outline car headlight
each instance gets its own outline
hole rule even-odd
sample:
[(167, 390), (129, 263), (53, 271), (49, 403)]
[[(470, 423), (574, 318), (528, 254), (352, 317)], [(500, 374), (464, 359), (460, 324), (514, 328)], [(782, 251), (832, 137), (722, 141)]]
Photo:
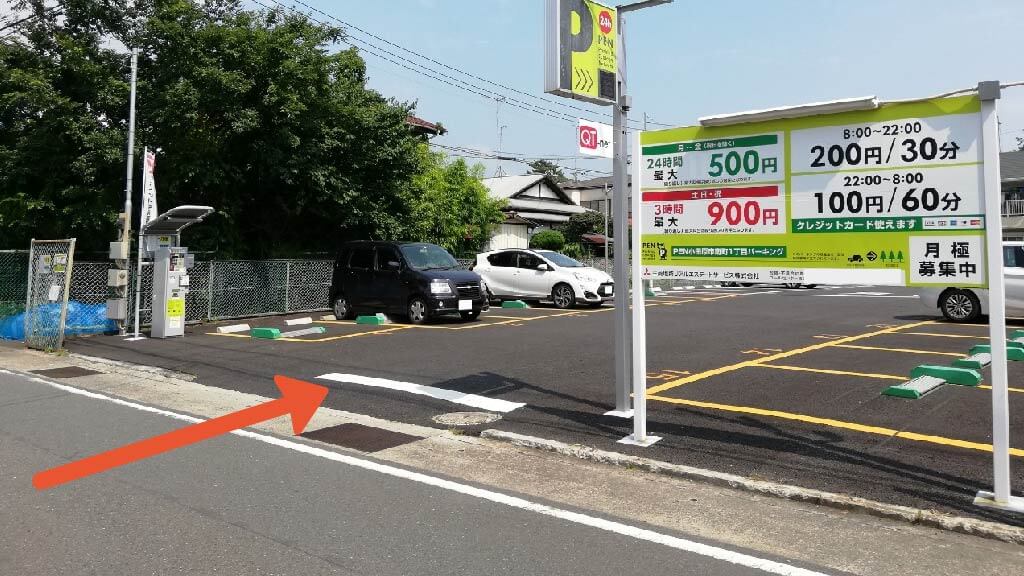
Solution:
[(433, 280), (430, 285), (430, 290), (432, 294), (451, 294), (452, 292), (451, 285), (445, 280)]

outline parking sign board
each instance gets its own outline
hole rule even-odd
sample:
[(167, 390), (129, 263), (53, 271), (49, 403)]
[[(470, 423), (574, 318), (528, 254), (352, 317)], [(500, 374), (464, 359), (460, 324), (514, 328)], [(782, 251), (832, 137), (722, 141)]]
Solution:
[(874, 109), (720, 126), (695, 126), (642, 133), (638, 174), (641, 193), (642, 260), (645, 277), (685, 278), (710, 281), (827, 284), (986, 286), (981, 104), (976, 95), (883, 105)]
[(590, 0), (547, 0), (546, 6), (545, 75), (545, 92), (598, 104), (609, 105), (615, 102), (618, 64), (617, 46), (616, 9)]
[(602, 123), (579, 119), (579, 124), (577, 134), (578, 146), (580, 154), (609, 158), (613, 158), (613, 127)]

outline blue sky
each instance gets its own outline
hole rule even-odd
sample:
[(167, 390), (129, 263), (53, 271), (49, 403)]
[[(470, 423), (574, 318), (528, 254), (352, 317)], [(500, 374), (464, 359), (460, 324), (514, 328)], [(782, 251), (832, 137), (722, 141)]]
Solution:
[[(1024, 81), (1020, 41), (1024, 4), (1021, 0), (941, 1), (677, 0), (672, 4), (629, 14), (627, 24), (629, 86), (634, 100), (633, 119), (645, 112), (657, 122), (687, 125), (706, 115), (864, 95), (893, 99), (925, 96), (974, 85), (980, 80)], [(517, 94), (442, 68), (443, 73), (542, 107), (607, 120), (610, 110), (543, 94), (543, 0), (303, 0), (312, 6), (390, 41), (447, 65), (532, 95)], [(366, 53), (371, 86), (388, 96), (417, 102), (417, 115), (443, 124), (451, 131), (436, 142), (489, 150), (497, 149), (496, 102), (418, 74)], [(505, 105), (501, 109), (499, 123), (505, 125), (503, 150), (534, 155), (576, 156), (574, 124)], [(1015, 136), (1024, 136), (1024, 89), (1007, 89), (1000, 104), (1004, 148), (1012, 145)], [(368, 41), (413, 60), (417, 58), (351, 29), (352, 39)], [(610, 171), (608, 160), (579, 160), (576, 166)], [(524, 173), (525, 165), (505, 162), (506, 173)], [(561, 102), (593, 111), (590, 115), (562, 106)]]

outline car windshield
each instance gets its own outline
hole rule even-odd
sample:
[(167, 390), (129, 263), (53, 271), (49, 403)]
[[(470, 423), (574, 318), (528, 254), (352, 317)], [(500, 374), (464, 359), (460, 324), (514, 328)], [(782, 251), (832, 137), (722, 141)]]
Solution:
[(431, 244), (412, 244), (401, 246), (401, 250), (409, 266), (414, 269), (421, 270), (454, 269), (459, 267), (458, 262), (443, 248), (439, 246)]
[(580, 267), (586, 267), (586, 265), (577, 261), (574, 259), (559, 253), (551, 251), (536, 251), (536, 253), (542, 256), (559, 267), (571, 268)]

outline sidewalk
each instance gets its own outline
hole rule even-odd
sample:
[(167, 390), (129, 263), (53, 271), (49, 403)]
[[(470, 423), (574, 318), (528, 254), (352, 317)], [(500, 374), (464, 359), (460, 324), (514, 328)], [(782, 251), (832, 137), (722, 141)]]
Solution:
[[(322, 407), (308, 426), (308, 432), (348, 422), (416, 437), (415, 441), (372, 452), (374, 458), (550, 502), (687, 534), (721, 544), (799, 560), (844, 572), (875, 576), (915, 574), (943, 575), (1016, 573), (1024, 563), (1024, 546), (1016, 545), (857, 513), (786, 500), (697, 481), (597, 463), (485, 439), (429, 428), (398, 423)], [(0, 367), (19, 372), (76, 366), (99, 373), (60, 379), (59, 383), (201, 417), (213, 417), (267, 400), (258, 396), (204, 386), (163, 370), (132, 366), (76, 356), (50, 356), (7, 344), (0, 345)], [(291, 436), (289, 420), (283, 418), (265, 423), (257, 429), (281, 436)]]

